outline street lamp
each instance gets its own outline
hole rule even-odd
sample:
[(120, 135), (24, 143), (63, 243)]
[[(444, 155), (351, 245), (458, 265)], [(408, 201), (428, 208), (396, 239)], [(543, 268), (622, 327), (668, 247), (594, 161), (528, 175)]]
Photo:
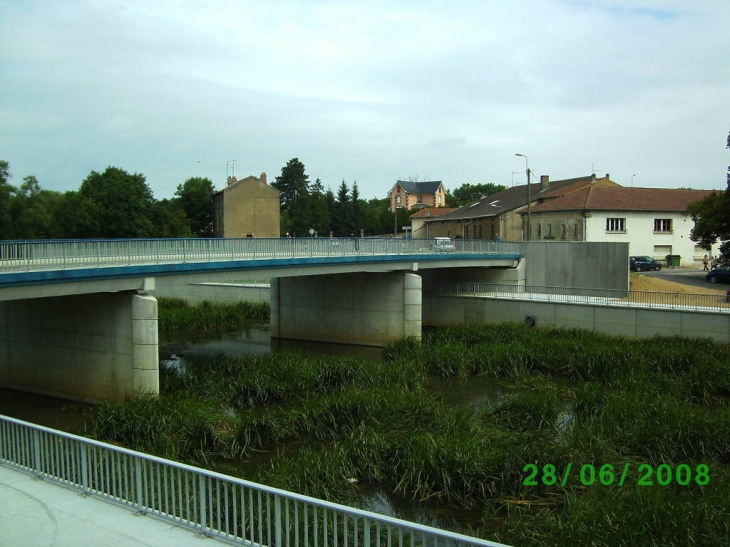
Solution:
[(516, 156), (524, 157), (526, 164), (527, 188), (527, 227), (526, 240), (530, 241), (531, 215), (531, 203), (530, 174), (530, 170), (528, 164), (528, 158), (525, 154), (515, 153)]
[(396, 206), (394, 209), (394, 237), (397, 237), (397, 216), (398, 210), (402, 209), (402, 206)]

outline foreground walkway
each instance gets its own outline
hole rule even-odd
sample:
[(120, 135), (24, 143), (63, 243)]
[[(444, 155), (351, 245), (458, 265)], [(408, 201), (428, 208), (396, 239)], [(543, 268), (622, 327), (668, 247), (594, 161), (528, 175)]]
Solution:
[(6, 465), (0, 465), (0, 546), (5, 547), (169, 547), (205, 546), (226, 545), (214, 539), (201, 537), (191, 530), (147, 516), (139, 516), (129, 509), (112, 504), (93, 496), (83, 496), (79, 491), (64, 487), (55, 483), (38, 479), (33, 476), (11, 468)]

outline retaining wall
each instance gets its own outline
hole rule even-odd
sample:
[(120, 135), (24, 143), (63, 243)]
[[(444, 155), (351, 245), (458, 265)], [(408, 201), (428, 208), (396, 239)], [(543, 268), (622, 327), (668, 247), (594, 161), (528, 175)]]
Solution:
[(604, 306), (591, 304), (543, 302), (513, 298), (501, 298), (465, 296), (423, 296), (423, 326), (444, 326), (468, 323), (524, 322), (529, 321), (539, 327), (574, 327), (614, 335), (642, 338), (676, 335), (693, 338), (711, 338), (717, 341), (730, 343), (730, 314), (713, 312), (649, 309), (630, 306)]

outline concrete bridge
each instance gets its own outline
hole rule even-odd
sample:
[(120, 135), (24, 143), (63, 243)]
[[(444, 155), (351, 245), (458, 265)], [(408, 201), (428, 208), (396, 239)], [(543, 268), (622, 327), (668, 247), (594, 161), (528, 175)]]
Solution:
[(394, 338), (411, 335), (420, 337), (422, 321), (421, 291), (424, 280), (525, 282), (520, 244), (458, 240), (455, 252), (436, 253), (431, 240), (371, 239), (278, 239), (95, 240), (0, 242), (0, 386), (81, 401), (120, 399), (137, 392), (158, 392), (158, 360), (157, 301), (149, 293), (160, 287), (199, 282), (224, 282), (271, 278), (271, 330), (274, 337), (381, 345)]

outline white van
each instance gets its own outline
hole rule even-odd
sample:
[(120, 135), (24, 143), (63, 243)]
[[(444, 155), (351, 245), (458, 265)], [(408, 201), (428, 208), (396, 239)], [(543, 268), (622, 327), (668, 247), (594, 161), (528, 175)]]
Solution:
[(454, 242), (451, 238), (445, 237), (435, 237), (434, 240), (434, 252), (452, 252), (455, 250), (455, 246)]

